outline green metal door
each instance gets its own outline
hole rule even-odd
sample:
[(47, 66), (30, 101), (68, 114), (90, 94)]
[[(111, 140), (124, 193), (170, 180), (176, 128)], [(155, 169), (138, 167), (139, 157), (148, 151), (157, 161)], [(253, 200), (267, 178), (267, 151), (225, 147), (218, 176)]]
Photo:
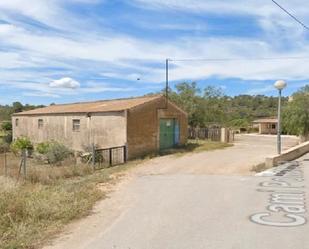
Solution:
[(175, 136), (175, 127), (174, 120), (172, 119), (160, 119), (160, 148), (161, 150), (164, 149), (172, 148), (174, 146)]

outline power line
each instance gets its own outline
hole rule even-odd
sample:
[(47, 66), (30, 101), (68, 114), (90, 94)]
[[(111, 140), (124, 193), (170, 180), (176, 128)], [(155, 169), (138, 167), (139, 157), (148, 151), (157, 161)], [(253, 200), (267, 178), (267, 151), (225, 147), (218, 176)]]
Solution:
[(275, 4), (282, 10), (287, 14), (298, 23), (304, 28), (308, 30), (309, 30), (309, 27), (306, 25), (296, 17), (287, 10), (282, 6), (274, 0), (271, 1)]
[(254, 58), (194, 58), (176, 59), (168, 59), (168, 61), (173, 62), (201, 62), (205, 61), (214, 62), (236, 61), (262, 61), (281, 60), (294, 60), (309, 59), (309, 57), (256, 57)]

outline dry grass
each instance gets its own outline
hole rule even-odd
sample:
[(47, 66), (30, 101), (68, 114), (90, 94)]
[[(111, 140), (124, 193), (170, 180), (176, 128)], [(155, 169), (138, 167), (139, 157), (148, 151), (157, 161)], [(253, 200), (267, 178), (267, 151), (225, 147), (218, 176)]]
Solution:
[(32, 183), (51, 184), (57, 180), (64, 179), (66, 179), (79, 176), (83, 176), (88, 175), (93, 173), (93, 169), (88, 165), (71, 165), (73, 166), (68, 166), (52, 167), (48, 166), (42, 167), (39, 166), (33, 167), (28, 171), (27, 177), (27, 181), (31, 182)]
[[(13, 153), (6, 153), (7, 163), (8, 170), (9, 176), (14, 177), (16, 177), (18, 174), (19, 165), (20, 161), (20, 158), (15, 156)], [(4, 153), (0, 153), (0, 176), (5, 174), (4, 161)]]
[[(106, 193), (99, 186), (103, 184), (112, 184), (117, 182), (120, 173), (141, 163), (144, 160), (139, 160), (128, 162), (127, 164), (94, 171), (90, 165), (77, 165), (73, 163), (69, 166), (58, 166), (40, 165), (29, 159), (28, 175), (25, 181), (21, 178), (17, 182), (19, 158), (10, 153), (7, 155), (9, 164), (9, 175), (13, 178), (6, 178), (1, 175), (4, 171), (3, 164), (3, 154), (0, 154), (0, 249), (20, 249), (39, 248), (44, 242), (48, 238), (58, 232), (67, 223), (74, 219), (82, 217), (88, 214), (96, 202), (104, 197)], [(189, 152), (199, 152), (224, 148), (232, 145), (222, 143), (206, 141), (190, 142), (185, 146), (169, 152), (178, 155), (182, 155)]]
[(136, 165), (140, 161), (134, 161), (124, 165), (95, 171), (89, 166), (84, 165), (74, 166), (52, 167), (45, 165), (45, 168), (36, 167), (30, 169), (26, 181), (2, 177), (0, 175), (0, 249), (12, 249), (37, 248), (41, 246), (45, 239), (54, 234), (61, 229), (63, 225), (74, 219), (87, 215), (93, 207), (94, 203), (100, 199), (104, 198), (105, 194), (97, 185), (117, 182), (117, 176), (121, 172)]

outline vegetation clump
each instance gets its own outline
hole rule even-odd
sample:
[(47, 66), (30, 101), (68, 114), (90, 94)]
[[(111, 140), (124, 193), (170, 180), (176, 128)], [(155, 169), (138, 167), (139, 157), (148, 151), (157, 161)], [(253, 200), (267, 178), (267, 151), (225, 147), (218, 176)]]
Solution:
[(291, 99), (286, 107), (283, 111), (283, 128), (288, 134), (298, 135), (302, 137), (304, 141), (309, 140), (309, 84), (292, 95)]
[[(201, 89), (196, 82), (186, 82), (175, 85), (175, 90), (170, 89), (169, 98), (188, 113), (188, 119), (190, 127), (207, 127), (212, 125), (216, 125), (234, 128), (236, 129), (243, 128), (247, 131), (250, 127), (253, 120), (265, 117), (272, 117), (277, 115), (277, 108), (278, 98), (276, 97), (261, 95), (253, 95), (244, 94), (232, 97), (225, 94), (221, 87), (208, 86), (203, 89)], [(288, 98), (284, 97), (283, 96), (282, 101), (283, 107), (288, 102)]]
[(7, 121), (3, 123), (1, 127), (3, 129), (1, 130), (8, 131), (12, 131), (12, 123), (9, 121)]
[(29, 138), (25, 137), (19, 137), (12, 143), (10, 147), (12, 151), (13, 152), (17, 154), (17, 153), (21, 153), (24, 149), (25, 150), (29, 152), (33, 150), (33, 146), (32, 143)]
[(4, 141), (5, 140), (0, 139), (0, 153), (3, 153), (8, 152), (10, 146), (9, 145), (9, 144)]
[(55, 141), (50, 141), (52, 142), (46, 142), (40, 143), (36, 146), (36, 150), (39, 154), (43, 155), (43, 158), (46, 159), (49, 164), (61, 164), (61, 162), (70, 157), (73, 155), (73, 152), (64, 145), (60, 143)]

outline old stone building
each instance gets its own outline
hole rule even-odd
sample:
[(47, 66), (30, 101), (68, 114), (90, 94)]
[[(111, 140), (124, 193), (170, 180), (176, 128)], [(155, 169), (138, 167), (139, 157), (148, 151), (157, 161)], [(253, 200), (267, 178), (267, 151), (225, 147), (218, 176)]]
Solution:
[(187, 140), (187, 114), (173, 103), (168, 100), (166, 106), (166, 98), (160, 95), (133, 98), (101, 101), (69, 104), (55, 105), (19, 113), (15, 113), (12, 117), (13, 131), (13, 139), (23, 136), (27, 136), (35, 144), (45, 141), (49, 141), (54, 140), (62, 143), (76, 151), (83, 151), (88, 146), (94, 144), (101, 148), (108, 148), (120, 146), (126, 146), (126, 152), (129, 159), (149, 153), (179, 145), (185, 144)]

